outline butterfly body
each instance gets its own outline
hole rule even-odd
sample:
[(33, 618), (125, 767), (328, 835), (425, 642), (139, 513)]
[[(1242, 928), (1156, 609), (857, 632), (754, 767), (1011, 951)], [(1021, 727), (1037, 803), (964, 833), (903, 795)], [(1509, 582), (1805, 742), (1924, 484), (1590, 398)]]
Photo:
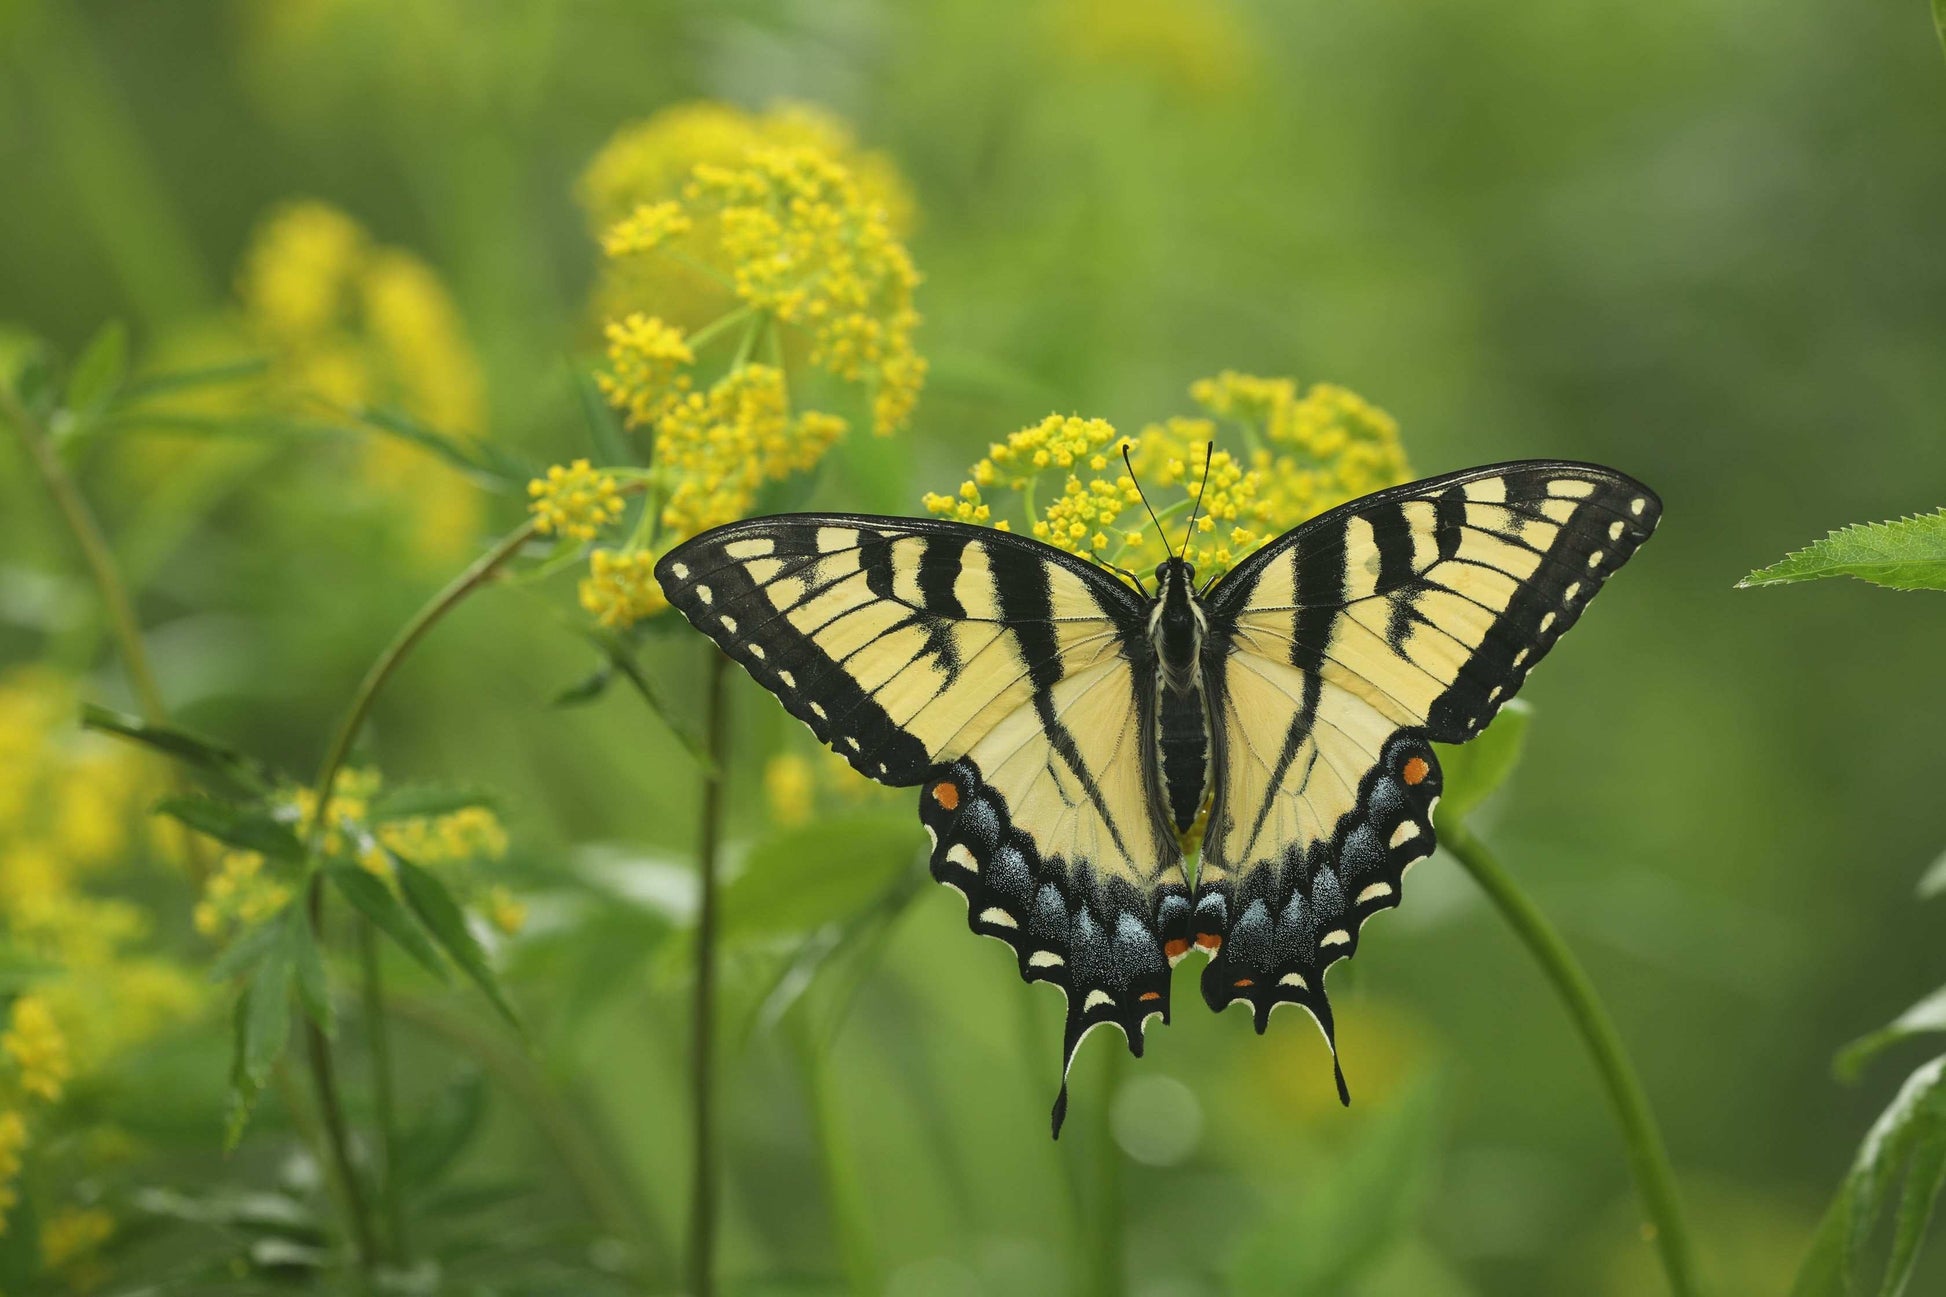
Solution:
[[(1636, 481), (1599, 466), (1536, 460), (1465, 471), (1384, 491), (1322, 514), (1265, 546), (1200, 594), (1187, 563), (1164, 561), (1153, 594), (1081, 558), (1009, 533), (936, 520), (825, 514), (751, 519), (701, 535), (665, 555), (656, 573), (670, 601), (865, 776), (917, 789), (934, 877), (965, 894), (969, 927), (1010, 946), (1023, 979), (1056, 983), (1068, 998), (1058, 1133), (1068, 1064), (1088, 1031), (1113, 1023), (1139, 1055), (1148, 1019), (1170, 1014), (1170, 969), (1194, 948), (1207, 956), (1200, 988), (1214, 1010), (1243, 1000), (1261, 1032), (1279, 1004), (1302, 1005), (1334, 1041), (1325, 970), (1355, 952), (1363, 922), (1399, 902), (1405, 868), (1431, 853), (1440, 774), (1432, 744), (1473, 738), (1655, 525), (1660, 501)], [(1182, 843), (1205, 820), (1192, 874)]]

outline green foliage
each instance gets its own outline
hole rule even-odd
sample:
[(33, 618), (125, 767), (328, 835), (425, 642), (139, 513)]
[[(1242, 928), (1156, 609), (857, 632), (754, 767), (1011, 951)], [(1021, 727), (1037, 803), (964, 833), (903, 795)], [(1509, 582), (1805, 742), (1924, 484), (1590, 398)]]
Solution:
[(1849, 576), (1897, 590), (1946, 590), (1946, 507), (1932, 513), (1879, 523), (1859, 524), (1835, 531), (1773, 565), (1753, 572), (1737, 584), (1741, 588), (1792, 583), (1836, 576)]
[(99, 330), (78, 358), (70, 372), (65, 392), (66, 409), (76, 425), (85, 425), (100, 416), (114, 399), (126, 378), (129, 360), (128, 330), (121, 321), (110, 321)]
[(231, 802), (203, 795), (167, 797), (157, 803), (156, 811), (177, 820), (189, 828), (240, 850), (259, 852), (275, 860), (299, 863), (307, 854), (292, 828), (261, 805)]
[(146, 745), (174, 759), (234, 798), (259, 801), (269, 795), (275, 782), (269, 772), (250, 759), (221, 744), (180, 727), (153, 723), (89, 703), (83, 708), (82, 725)]
[(413, 912), (408, 910), (388, 886), (372, 873), (357, 865), (327, 863), (324, 873), (336, 889), (364, 916), (395, 942), (422, 967), (444, 981), (450, 977), (449, 967)]
[(1516, 698), (1504, 705), (1485, 731), (1465, 745), (1437, 747), (1443, 784), (1437, 816), (1441, 822), (1465, 823), (1510, 776), (1520, 761), (1533, 709), (1525, 702)]
[(1867, 1066), (1890, 1047), (1922, 1035), (1946, 1032), (1946, 986), (1910, 1006), (1890, 1024), (1850, 1044), (1839, 1054), (1835, 1066), (1840, 1077), (1848, 1081), (1856, 1081)]
[(502, 991), (486, 953), (467, 926), (465, 915), (442, 881), (429, 871), (392, 853), (390, 858), (409, 907), (433, 939), (486, 995), (510, 1025), (518, 1029), (518, 1020)]

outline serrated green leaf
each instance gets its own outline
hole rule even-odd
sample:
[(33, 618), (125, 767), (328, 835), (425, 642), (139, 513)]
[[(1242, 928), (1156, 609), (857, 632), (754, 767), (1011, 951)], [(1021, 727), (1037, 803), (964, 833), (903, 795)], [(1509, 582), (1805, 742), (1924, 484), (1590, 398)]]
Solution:
[(394, 854), (392, 858), (407, 903), (439, 945), (481, 989), (510, 1024), (519, 1029), (519, 1022), (505, 998), (485, 952), (467, 926), (463, 912), (442, 881), (428, 871)]
[(327, 1037), (335, 1035), (336, 1020), (322, 955), (303, 908), (293, 904), (286, 912), (285, 924), (290, 929), (288, 939), (292, 950), (294, 981), (299, 1001), (310, 1018)]
[(293, 829), (259, 805), (225, 801), (202, 795), (183, 795), (163, 798), (155, 807), (156, 813), (169, 816), (190, 828), (227, 845), (287, 862), (301, 862), (306, 854)]
[(498, 809), (498, 799), (491, 793), (477, 789), (423, 785), (406, 785), (383, 790), (371, 803), (368, 812), (368, 820), (374, 824), (404, 819), (446, 815), (465, 809), (479, 808)]
[(244, 929), (217, 957), (208, 971), (208, 979), (214, 983), (223, 982), (252, 970), (272, 945), (281, 939), (276, 922), (266, 922)]
[(1887, 1026), (1869, 1034), (1846, 1046), (1837, 1057), (1834, 1066), (1841, 1079), (1854, 1082), (1867, 1065), (1889, 1047), (1921, 1035), (1946, 1032), (1946, 985), (1913, 1005)]
[(1462, 823), (1503, 784), (1520, 761), (1533, 709), (1517, 698), (1508, 702), (1483, 733), (1461, 746), (1438, 745), (1437, 751), (1443, 782), (1437, 817), (1444, 822)]
[(290, 1026), (290, 997), (295, 959), (286, 922), (269, 925), (278, 936), (267, 946), (239, 995), (233, 1025), (234, 1032), (230, 1106), (225, 1148), (234, 1148), (243, 1133), (251, 1110), (287, 1042)]
[(121, 320), (110, 320), (98, 330), (83, 351), (70, 372), (65, 394), (65, 406), (72, 415), (84, 419), (100, 412), (113, 397), (125, 378), (128, 358), (128, 330)]
[(352, 865), (334, 864), (326, 866), (325, 873), (334, 886), (355, 908), (442, 982), (451, 981), (447, 964), (413, 915), (385, 883), (365, 869)]
[(1946, 854), (1942, 854), (1930, 867), (1922, 877), (1917, 890), (1921, 899), (1930, 899), (1946, 893)]
[(1889, 588), (1903, 590), (1946, 590), (1946, 507), (1932, 513), (1883, 522), (1854, 525), (1834, 532), (1770, 566), (1753, 572), (1738, 583), (1739, 588), (1791, 583), (1836, 576), (1850, 576)]
[(113, 734), (147, 746), (184, 763), (227, 791), (245, 800), (265, 798), (273, 791), (274, 780), (264, 768), (243, 755), (211, 739), (177, 726), (152, 724), (141, 719), (92, 704), (83, 705), (82, 726)]

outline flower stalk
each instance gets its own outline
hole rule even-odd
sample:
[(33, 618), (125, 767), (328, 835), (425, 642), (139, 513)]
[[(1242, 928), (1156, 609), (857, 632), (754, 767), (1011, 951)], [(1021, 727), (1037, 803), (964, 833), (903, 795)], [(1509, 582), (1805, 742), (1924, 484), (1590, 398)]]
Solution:
[(1440, 826), (1440, 842), (1474, 878), (1540, 965), (1580, 1033), (1614, 1109), (1631, 1171), (1673, 1297), (1699, 1297), (1703, 1289), (1698, 1281), (1695, 1255), (1666, 1148), (1644, 1091), (1615, 1026), (1588, 977), (1558, 932), (1513, 880), (1490, 849), (1465, 823)]
[(705, 747), (709, 764), (704, 775), (698, 854), (699, 896), (692, 1017), (692, 1121), (693, 1165), (687, 1285), (691, 1297), (712, 1297), (714, 1290), (714, 1255), (717, 1198), (714, 1108), (715, 986), (718, 926), (718, 867), (728, 741), (725, 688), (728, 659), (711, 646), (705, 674)]

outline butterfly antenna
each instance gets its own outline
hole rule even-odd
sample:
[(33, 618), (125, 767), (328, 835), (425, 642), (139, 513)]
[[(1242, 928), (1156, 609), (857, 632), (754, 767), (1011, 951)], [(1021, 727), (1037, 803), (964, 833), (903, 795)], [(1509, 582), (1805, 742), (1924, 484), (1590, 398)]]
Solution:
[(1131, 479), (1135, 484), (1139, 497), (1150, 515), (1166, 553), (1167, 549), (1167, 540), (1166, 533), (1155, 512), (1147, 500), (1134, 473), (1130, 456), (1130, 442), (1124, 441), (1121, 446), (1122, 456), (1128, 469)]
[(1213, 456), (1213, 442), (1206, 443), (1205, 463), (1200, 486), (1192, 510), (1184, 541), (1178, 556), (1179, 560), (1186, 556), (1187, 547), (1194, 533), (1196, 520), (1205, 494)]

